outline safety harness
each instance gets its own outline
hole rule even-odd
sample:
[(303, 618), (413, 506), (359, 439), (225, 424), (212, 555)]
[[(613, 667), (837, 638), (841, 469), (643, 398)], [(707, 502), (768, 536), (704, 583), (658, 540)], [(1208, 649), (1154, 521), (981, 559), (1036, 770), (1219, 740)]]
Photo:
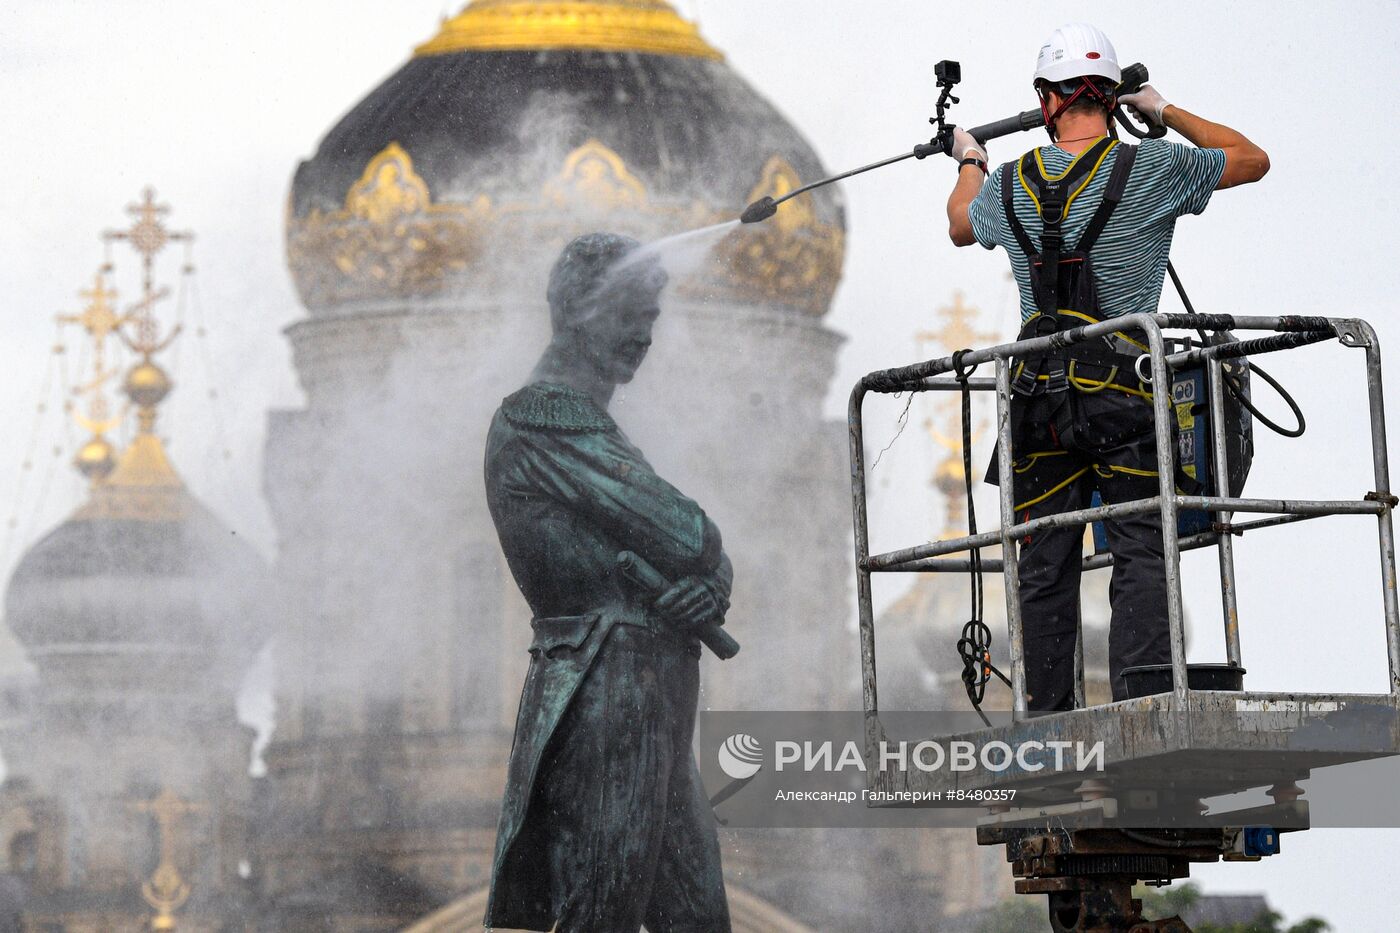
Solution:
[[(1138, 150), (1134, 147), (1106, 137), (1080, 155), (1061, 176), (1048, 177), (1039, 150), (1028, 152), (1019, 161), (1002, 166), (1001, 188), (1004, 213), (1012, 232), (1030, 264), (1030, 279), (1037, 312), (1024, 324), (1018, 339), (1046, 336), (1061, 329), (1102, 321), (1090, 253), (1121, 199)], [(1132, 375), (1143, 346), (1120, 333), (1100, 342), (1082, 343), (1019, 362), (1012, 388), (1024, 395), (1066, 390), (1072, 381), (1080, 391), (1097, 391), (1109, 387), (1135, 393), (1144, 391)], [(1075, 199), (1085, 190), (1113, 149), (1119, 150), (1101, 202), (1077, 244), (1066, 250), (1062, 226)], [(1017, 185), (1026, 191), (1042, 220), (1041, 246), (1038, 250), (1012, 207)], [(1089, 364), (1109, 371), (1097, 381), (1076, 378), (1076, 364)], [(1125, 373), (1123, 383), (1113, 383), (1119, 372)]]

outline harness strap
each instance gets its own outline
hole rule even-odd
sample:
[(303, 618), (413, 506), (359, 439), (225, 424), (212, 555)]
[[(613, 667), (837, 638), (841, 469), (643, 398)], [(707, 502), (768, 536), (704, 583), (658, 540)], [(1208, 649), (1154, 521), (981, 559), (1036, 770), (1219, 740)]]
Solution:
[[(1048, 177), (1038, 149), (1026, 153), (1015, 163), (1003, 164), (1000, 179), (1003, 211), (1012, 233), (1031, 266), (1030, 275), (1032, 289), (1040, 322), (1033, 334), (1023, 328), (1022, 337), (1048, 334), (1063, 327), (1059, 295), (1063, 223), (1074, 200), (1086, 189), (1110, 152), (1118, 146), (1118, 140), (1103, 138), (1081, 154), (1057, 177)], [(1135, 358), (1131, 348), (1076, 346), (1023, 360), (1012, 383), (1022, 394), (1033, 394), (1042, 381), (1046, 391), (1061, 391), (1070, 387), (1066, 364), (1076, 360), (1112, 367), (1132, 367)], [(1101, 201), (1075, 250), (1086, 257), (1121, 199), (1136, 153), (1134, 146), (1120, 150)], [(1014, 211), (1014, 186), (1017, 182), (1026, 191), (1042, 221), (1042, 247), (1039, 251)]]
[[(1018, 162), (1018, 172), (1021, 185), (1031, 199), (1042, 221), (1041, 247), (1039, 252), (1040, 266), (1038, 273), (1032, 270), (1032, 282), (1038, 310), (1053, 316), (1058, 304), (1059, 264), (1063, 243), (1062, 226), (1072, 202), (1087, 186), (1108, 154), (1117, 144), (1117, 140), (1105, 137), (1078, 156), (1062, 174), (1053, 178), (1046, 175), (1038, 148), (1027, 153)], [(1036, 255), (1032, 250), (1027, 257), (1033, 261)]]
[[(1117, 140), (1105, 137), (1074, 158), (1064, 172), (1055, 177), (1047, 176), (1039, 149), (1031, 150), (1019, 160), (1018, 169), (1022, 185), (1032, 200), (1037, 212), (1044, 222), (1057, 225), (1062, 222), (1070, 204), (1081, 193), (1098, 170), (1107, 154), (1119, 144)], [(1057, 202), (1063, 201), (1063, 210), (1053, 210), (1046, 200)]]
[(1137, 153), (1137, 146), (1125, 145), (1120, 148), (1101, 203), (1089, 223), (1076, 248), (1080, 252), (1087, 254), (1095, 244), (1121, 199)]
[(1014, 192), (1013, 185), (1016, 163), (1008, 162), (1001, 166), (1001, 188), (1004, 213), (1011, 229), (1019, 245), (1028, 258), (1034, 257), (1036, 251), (1033, 243), (1024, 227), (1016, 216), (1013, 207), (1013, 198)]

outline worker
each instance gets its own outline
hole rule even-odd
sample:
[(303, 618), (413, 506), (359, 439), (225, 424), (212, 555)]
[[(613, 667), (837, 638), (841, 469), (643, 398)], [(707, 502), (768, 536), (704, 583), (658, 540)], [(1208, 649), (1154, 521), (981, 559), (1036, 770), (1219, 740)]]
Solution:
[[(1128, 314), (1157, 311), (1176, 219), (1204, 211), (1214, 190), (1259, 181), (1270, 168), (1267, 154), (1243, 135), (1171, 104), (1150, 85), (1116, 99), (1121, 76), (1115, 49), (1102, 31), (1078, 22), (1057, 29), (1040, 50), (1033, 82), (1052, 142), (988, 173), (987, 151), (969, 133), (956, 128), (950, 154), (958, 162), (958, 178), (947, 205), (952, 243), (1006, 249), (1019, 287), (1024, 339)], [(1159, 490), (1151, 386), (1139, 380), (1133, 363), (1146, 349), (1145, 334), (1121, 332), (1037, 358), (1013, 360), (1011, 408), (1014, 508), (1019, 521), (1089, 507), (1095, 489), (1106, 504), (1155, 497)], [(1033, 712), (1073, 708), (1075, 641), (1079, 623), (1079, 586), (1084, 528), (1080, 525), (1038, 532), (1021, 540), (1019, 570), (1027, 701)], [(1156, 511), (1104, 521), (1114, 562), (1111, 588), (1110, 681), (1114, 700), (1127, 698), (1123, 669), (1171, 662), (1161, 518)], [(1143, 125), (1167, 126), (1194, 146), (1148, 138), (1135, 147), (1109, 137), (1110, 115), (1122, 103)]]

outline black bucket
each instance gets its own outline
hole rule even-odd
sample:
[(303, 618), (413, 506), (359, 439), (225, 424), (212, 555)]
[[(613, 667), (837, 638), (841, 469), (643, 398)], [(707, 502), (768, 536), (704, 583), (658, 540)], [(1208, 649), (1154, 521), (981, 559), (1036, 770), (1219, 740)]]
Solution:
[[(1243, 691), (1243, 675), (1247, 672), (1242, 667), (1226, 663), (1187, 664), (1187, 683), (1190, 690)], [(1172, 668), (1170, 664), (1132, 666), (1122, 671), (1128, 695), (1133, 698), (1168, 692), (1172, 691)]]

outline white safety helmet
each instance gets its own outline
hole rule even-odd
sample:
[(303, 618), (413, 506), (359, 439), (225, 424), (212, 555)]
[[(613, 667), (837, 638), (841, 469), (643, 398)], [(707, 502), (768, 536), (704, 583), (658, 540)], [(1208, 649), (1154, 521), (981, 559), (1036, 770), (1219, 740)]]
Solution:
[(1055, 30), (1039, 51), (1034, 79), (1038, 81), (1043, 80), (1054, 84), (1080, 77), (1099, 76), (1110, 80), (1116, 84), (1121, 81), (1121, 72), (1114, 47), (1105, 34), (1095, 26), (1085, 23), (1069, 23)]

